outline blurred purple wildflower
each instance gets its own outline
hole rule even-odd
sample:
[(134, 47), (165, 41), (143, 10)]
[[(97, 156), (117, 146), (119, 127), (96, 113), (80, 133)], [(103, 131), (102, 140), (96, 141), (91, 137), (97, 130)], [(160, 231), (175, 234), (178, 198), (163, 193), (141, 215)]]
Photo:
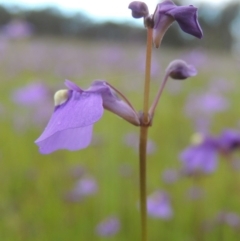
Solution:
[(135, 111), (125, 102), (118, 98), (113, 89), (104, 81), (97, 80), (99, 81), (94, 81), (90, 88), (86, 90), (83, 90), (74, 83), (70, 81), (66, 81), (65, 83), (69, 90), (60, 90), (55, 95), (55, 109), (49, 122), (43, 133), (35, 142), (39, 147), (40, 152), (43, 154), (48, 154), (60, 149), (77, 150), (85, 148), (90, 144), (92, 135), (93, 124), (102, 118), (104, 108), (114, 113), (137, 126), (139, 123), (139, 119)]
[(107, 218), (102, 221), (97, 225), (96, 230), (97, 235), (104, 237), (107, 237), (115, 235), (120, 229), (120, 222), (118, 218), (114, 216), (112, 216)]
[(183, 165), (183, 169), (184, 173), (191, 175), (191, 174), (202, 173), (211, 173), (216, 170), (217, 164), (217, 160), (218, 148), (219, 148), (217, 139), (210, 136), (205, 136), (200, 134), (196, 134), (195, 136), (196, 144), (194, 144), (186, 148), (180, 155), (180, 159)]
[(156, 191), (147, 198), (147, 209), (149, 216), (157, 218), (165, 219), (167, 220), (172, 218), (173, 214), (172, 208), (171, 206), (169, 197), (167, 193), (162, 191)]
[(12, 39), (19, 39), (29, 37), (33, 32), (33, 26), (27, 22), (19, 19), (14, 19), (5, 25), (0, 29), (2, 34), (6, 37)]
[(165, 183), (170, 184), (174, 183), (180, 178), (180, 174), (178, 170), (174, 169), (166, 169), (162, 174), (162, 178)]
[(39, 82), (34, 82), (30, 83), (25, 86), (15, 90), (12, 94), (12, 99), (16, 104), (26, 106), (32, 106), (40, 104), (42, 105), (45, 100), (49, 98), (50, 92), (49, 94), (49, 90), (43, 83)]
[(186, 115), (192, 119), (195, 123), (195, 128), (199, 131), (203, 132), (207, 132), (211, 123), (212, 118), (214, 115), (216, 113), (225, 111), (229, 106), (229, 104), (228, 100), (219, 93), (215, 92), (208, 92), (200, 93), (202, 92), (198, 92), (194, 93), (191, 93), (188, 97), (187, 101), (186, 102), (185, 111)]
[(197, 186), (194, 186), (192, 187), (187, 190), (187, 197), (191, 200), (197, 200), (203, 198), (204, 194), (204, 190), (202, 188)]
[(220, 78), (215, 78), (211, 79), (208, 83), (209, 89), (212, 91), (219, 93), (224, 93), (229, 92), (233, 90), (234, 90), (235, 86), (235, 85), (234, 81), (228, 79)]
[(17, 130), (22, 132), (32, 126), (40, 125), (42, 127), (46, 122), (50, 115), (52, 111), (52, 107), (51, 92), (49, 88), (43, 83), (39, 81), (34, 81), (22, 87), (16, 89), (12, 92), (11, 97), (12, 101), (18, 106), (16, 112), (12, 112), (14, 125), (17, 129)]
[(227, 129), (222, 132), (219, 138), (219, 145), (222, 151), (227, 154), (227, 153), (231, 153), (230, 152), (240, 148), (240, 132), (237, 130), (231, 129)]
[(82, 178), (78, 181), (77, 182), (72, 190), (67, 193), (66, 198), (68, 201), (75, 202), (82, 200), (85, 197), (94, 195), (97, 191), (98, 190), (98, 186), (96, 180), (92, 177), (85, 177), (83, 178)]
[(69, 173), (71, 177), (75, 178), (79, 178), (83, 177), (83, 176), (86, 172), (86, 170), (84, 166), (80, 165), (74, 165), (76, 166), (72, 166), (69, 170)]
[(186, 62), (190, 63), (195, 66), (199, 68), (200, 67), (206, 64), (207, 60), (207, 56), (203, 49), (200, 50), (196, 49), (198, 50), (193, 50), (189, 52), (183, 53), (185, 54), (181, 55), (181, 59), (185, 60)]
[(221, 112), (226, 110), (229, 106), (228, 100), (222, 96), (218, 93), (209, 92), (206, 92), (202, 93), (192, 93), (189, 97), (187, 101), (185, 111), (186, 109), (186, 114), (191, 117), (195, 116), (196, 114), (203, 115), (212, 115), (215, 113)]
[(216, 222), (222, 224), (226, 224), (230, 227), (235, 228), (240, 228), (240, 216), (237, 214), (233, 212), (230, 212), (222, 211), (218, 213), (216, 217)]

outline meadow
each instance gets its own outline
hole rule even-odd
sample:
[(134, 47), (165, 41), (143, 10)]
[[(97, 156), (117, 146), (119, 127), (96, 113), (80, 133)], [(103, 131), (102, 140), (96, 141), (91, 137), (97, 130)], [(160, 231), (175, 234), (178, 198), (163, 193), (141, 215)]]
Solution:
[[(63, 81), (68, 78), (83, 88), (88, 88), (93, 80), (99, 79), (108, 81), (124, 93), (140, 112), (142, 105), (145, 53), (145, 46), (137, 43), (119, 43), (99, 41), (94, 42), (68, 39), (31, 38), (27, 39), (0, 40), (0, 124), (1, 128), (0, 149), (0, 241), (63, 241), (140, 240), (138, 164), (138, 128), (105, 111), (103, 118), (95, 124), (93, 139), (90, 147), (77, 152), (59, 151), (49, 155), (41, 155), (34, 142), (42, 132), (54, 109), (52, 97), (57, 90), (66, 88)], [(168, 63), (174, 59), (181, 58), (197, 67), (198, 75), (183, 81), (169, 80), (158, 107), (149, 135), (149, 142), (147, 168), (147, 195), (160, 194), (160, 202), (167, 202), (167, 211), (154, 216), (149, 213), (149, 241), (211, 241), (240, 241), (240, 194), (239, 159), (237, 151), (233, 154), (234, 166), (219, 155), (217, 169), (210, 174), (203, 174), (200, 179), (185, 174), (179, 156), (182, 151), (191, 144), (191, 136), (203, 129), (211, 135), (217, 135), (226, 129), (239, 129), (240, 124), (239, 101), (239, 59), (229, 53), (213, 51), (199, 48), (197, 49), (154, 49), (153, 54), (151, 93), (151, 100), (155, 96)], [(200, 98), (207, 94), (212, 98), (210, 102)]]

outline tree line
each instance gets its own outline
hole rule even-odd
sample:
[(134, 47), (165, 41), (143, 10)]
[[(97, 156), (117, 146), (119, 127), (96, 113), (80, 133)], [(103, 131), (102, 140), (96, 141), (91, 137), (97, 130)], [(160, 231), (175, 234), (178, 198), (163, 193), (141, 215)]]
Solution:
[[(146, 34), (144, 28), (140, 28), (129, 24), (110, 22), (96, 23), (94, 20), (80, 12), (76, 13), (69, 17), (56, 8), (50, 8), (29, 10), (20, 8), (14, 8), (14, 11), (1, 5), (0, 6), (0, 32), (3, 27), (14, 19), (21, 19), (32, 25), (34, 30), (34, 35), (39, 36), (75, 37), (83, 39), (101, 40), (128, 41), (144, 42), (146, 38)], [(199, 21), (204, 33), (204, 37), (201, 41), (201, 46), (209, 48), (229, 50), (234, 42), (236, 37), (233, 26), (235, 22), (235, 30), (240, 29), (240, 21), (238, 21), (239, 25), (236, 28), (237, 19), (240, 19), (240, 2), (233, 2), (220, 9), (215, 9), (208, 5), (202, 4), (199, 8)], [(182, 47), (199, 45), (198, 40), (182, 33), (176, 23), (167, 31), (167, 33), (164, 39), (163, 44), (173, 47)]]

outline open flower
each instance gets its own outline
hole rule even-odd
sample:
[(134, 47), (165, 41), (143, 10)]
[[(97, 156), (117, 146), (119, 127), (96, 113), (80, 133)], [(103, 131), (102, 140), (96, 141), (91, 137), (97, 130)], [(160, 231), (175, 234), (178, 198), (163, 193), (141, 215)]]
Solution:
[(197, 18), (197, 8), (193, 7), (192, 5), (188, 6), (178, 6), (174, 4), (171, 0), (166, 0), (157, 5), (154, 15), (154, 24), (153, 39), (155, 47), (159, 47), (161, 41), (163, 37), (163, 36), (171, 24), (176, 20), (180, 27), (183, 31), (198, 38), (202, 38), (203, 34)]
[[(189, 6), (178, 6), (174, 4), (171, 0), (165, 0), (157, 5), (155, 12), (152, 16), (148, 14), (148, 9), (145, 3), (139, 1), (135, 1), (130, 3), (129, 7), (132, 11), (132, 16), (135, 18), (139, 18), (144, 17), (144, 22), (147, 27), (153, 27), (153, 42), (155, 47), (158, 48), (165, 33), (172, 23), (176, 20), (180, 27), (183, 31), (198, 38), (202, 38), (203, 35), (202, 30), (198, 22), (197, 10), (198, 9), (191, 5)], [(151, 24), (147, 23), (151, 22)]]
[(54, 97), (55, 103), (55, 109), (49, 122), (43, 133), (35, 142), (39, 147), (41, 154), (48, 154), (59, 149), (77, 150), (85, 148), (90, 144), (91, 140), (93, 125), (96, 122), (102, 117), (104, 108), (123, 118), (134, 125), (139, 125), (139, 119), (136, 113), (132, 107), (121, 99), (119, 99), (114, 90), (109, 86), (107, 82), (98, 80), (93, 82), (89, 89), (83, 90), (72, 82), (67, 80), (65, 83), (69, 90), (61, 90), (56, 93)]

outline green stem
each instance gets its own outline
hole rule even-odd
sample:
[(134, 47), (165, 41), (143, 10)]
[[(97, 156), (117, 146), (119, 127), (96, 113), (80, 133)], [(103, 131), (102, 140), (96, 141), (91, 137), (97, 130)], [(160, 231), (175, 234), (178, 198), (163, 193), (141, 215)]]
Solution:
[(169, 76), (169, 74), (166, 74), (162, 83), (159, 89), (156, 97), (152, 105), (149, 110), (149, 116), (153, 116), (158, 103), (164, 88)]
[(140, 134), (139, 149), (139, 172), (140, 194), (140, 201), (141, 223), (141, 240), (143, 241), (147, 241), (147, 212), (146, 189), (146, 162), (147, 158), (146, 154), (148, 133), (149, 121), (150, 123), (148, 111), (149, 105), (150, 80), (151, 70), (151, 62), (152, 40), (152, 29), (148, 27), (147, 32), (147, 37), (146, 60), (145, 78), (144, 91), (143, 114), (141, 120)]
[(141, 240), (143, 241), (147, 241), (147, 210), (146, 191), (146, 152), (147, 142), (148, 126), (141, 126), (140, 129), (140, 133), (139, 152), (139, 163), (140, 171), (139, 175), (140, 189), (140, 203), (141, 221)]
[(143, 122), (144, 124), (148, 124), (149, 122), (148, 107), (149, 109), (149, 98), (150, 86), (151, 68), (151, 64), (152, 46), (152, 30), (153, 29), (149, 28), (147, 30), (147, 39), (146, 58), (146, 63), (145, 76), (144, 93), (143, 112)]

